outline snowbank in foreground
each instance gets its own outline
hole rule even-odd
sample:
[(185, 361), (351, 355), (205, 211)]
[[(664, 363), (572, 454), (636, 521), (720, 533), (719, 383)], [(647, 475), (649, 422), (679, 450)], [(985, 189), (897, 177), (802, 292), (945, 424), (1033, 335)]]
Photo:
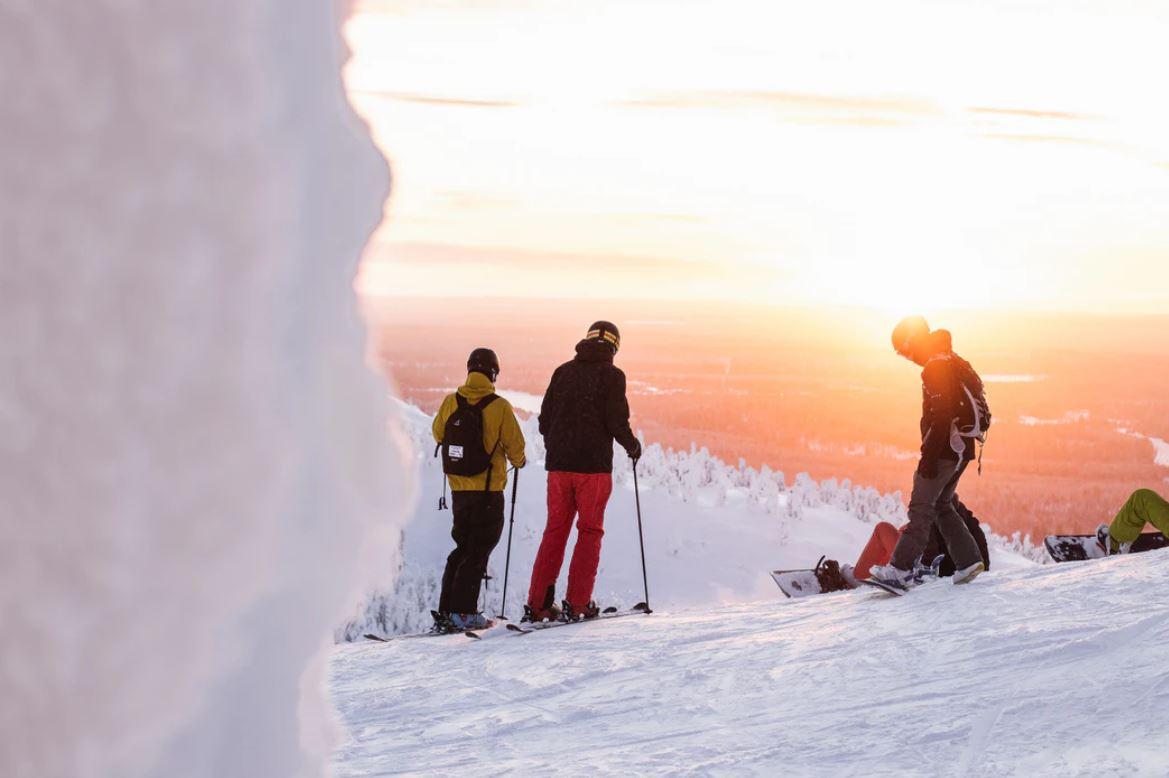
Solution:
[(343, 607), (364, 584), (360, 554), (396, 517), (408, 475), (386, 446), (384, 384), (365, 369), (352, 282), (362, 244), (379, 219), (388, 179), (385, 164), (348, 108), (340, 84), (340, 42), (332, 0), (166, 3), (149, 0), (96, 0), (92, 2), (3, 3), (0, 26), (0, 333), (0, 774), (8, 778), (69, 776), (301, 776), (322, 770), (332, 711), (323, 699), (324, 652)]
[[(879, 520), (904, 523), (905, 510), (899, 493), (887, 494), (832, 479), (817, 484), (804, 473), (788, 484), (783, 473), (728, 465), (701, 448), (679, 453), (649, 444), (638, 466), (651, 602), (654, 607), (690, 607), (782, 596), (767, 573), (772, 569), (811, 567), (822, 554), (853, 562)], [(450, 538), (451, 513), (436, 510), (442, 486), (441, 463), (434, 459), (429, 417), (413, 406), (402, 403), (401, 411), (415, 446), (422, 497), (404, 530), (402, 564), (395, 588), (374, 592), (353, 619), (337, 632), (340, 640), (359, 638), (365, 632), (391, 634), (427, 628), (431, 622), (429, 611), (436, 605), (445, 558), (454, 545)], [(615, 490), (609, 506), (596, 598), (603, 604), (632, 604), (644, 598), (631, 468), (627, 457), (620, 450), (615, 456)], [(522, 420), (530, 465), (521, 471), (505, 614), (518, 617), (525, 602), (530, 575), (546, 517), (543, 443), (533, 416)], [(491, 560), (482, 605), (485, 611), (499, 613), (506, 556), (507, 528)], [(993, 565), (1027, 564), (1018, 554), (1034, 556), (1035, 549), (992, 536)], [(568, 563), (566, 559), (557, 597), (563, 597)]]
[(1169, 684), (1164, 683), (1163, 649), (1169, 642), (1169, 600), (1162, 595), (1169, 572), (1169, 551), (1099, 561), (991, 572), (964, 588), (939, 581), (899, 599), (867, 591), (633, 617), (522, 636), (492, 634), (476, 643), (460, 635), (387, 644), (359, 643), (336, 648), (332, 669), (332, 693), (349, 729), (349, 742), (334, 756), (337, 778), (407, 772), (452, 774), (470, 766), (492, 773), (579, 775), (679, 774), (824, 776), (1165, 776), (1169, 771), (1163, 736), (1169, 726)]

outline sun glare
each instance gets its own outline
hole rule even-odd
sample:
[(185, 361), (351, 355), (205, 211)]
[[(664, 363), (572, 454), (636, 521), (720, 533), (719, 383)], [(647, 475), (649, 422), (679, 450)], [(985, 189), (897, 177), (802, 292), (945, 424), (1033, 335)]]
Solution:
[[(614, 297), (645, 295), (855, 305), (890, 311), (923, 304), (936, 307), (1036, 305), (1077, 309), (1158, 309), (1146, 289), (1169, 284), (1169, 109), (1146, 98), (1160, 89), (1138, 83), (1141, 73), (1169, 72), (1169, 55), (1153, 29), (1123, 15), (1064, 8), (1067, 30), (1127, 43), (1087, 66), (1079, 46), (1047, 35), (1047, 16), (1033, 8), (989, 8), (972, 2), (905, 8), (944, 33), (927, 39), (899, 27), (880, 41), (859, 32), (899, 10), (845, 2), (851, 24), (841, 26), (840, 8), (801, 7), (798, 12), (758, 0), (686, 4), (597, 2), (593, 14), (557, 4), (445, 4), (439, 8), (389, 3), (353, 17), (346, 32), (355, 55), (345, 74), (352, 99), (395, 165), (387, 235), (369, 251), (361, 288), (374, 294), (395, 290), (405, 295), (476, 294), (480, 281), (456, 270), (490, 256), (494, 277), (513, 296), (571, 295), (576, 284), (602, 283)], [(401, 269), (424, 254), (430, 267), (413, 274), (371, 269), (379, 264)], [(1013, 29), (989, 63), (981, 41), (998, 37)], [(1044, 71), (1035, 70), (1033, 40), (1044, 40)], [(664, 13), (671, 19), (671, 36), (656, 34)]]

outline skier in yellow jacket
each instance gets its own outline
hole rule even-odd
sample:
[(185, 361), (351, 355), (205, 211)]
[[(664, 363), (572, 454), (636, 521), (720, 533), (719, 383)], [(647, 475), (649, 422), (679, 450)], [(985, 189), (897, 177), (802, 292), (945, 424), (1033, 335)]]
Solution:
[(446, 563), (436, 621), (436, 630), (445, 631), (483, 628), (490, 624), (477, 608), (481, 584), (490, 555), (500, 538), (504, 524), (504, 491), (507, 481), (507, 462), (519, 469), (525, 465), (525, 441), (511, 404), (496, 394), (494, 384), (499, 372), (498, 358), (491, 349), (479, 348), (472, 352), (467, 364), (468, 376), (464, 385), (445, 398), (432, 425), (434, 439), (443, 453), (444, 468), (452, 493), (453, 526), (452, 536), (456, 544)]

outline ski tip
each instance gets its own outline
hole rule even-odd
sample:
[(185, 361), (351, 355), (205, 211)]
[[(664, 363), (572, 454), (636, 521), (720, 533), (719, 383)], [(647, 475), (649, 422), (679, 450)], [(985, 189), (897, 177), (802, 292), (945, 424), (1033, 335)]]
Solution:
[(647, 615), (653, 612), (649, 607), (647, 603), (643, 602), (639, 602), (633, 606), (631, 610), (645, 613)]
[(610, 606), (605, 608), (602, 612), (602, 614), (610, 614), (618, 612), (618, 608), (614, 606)]
[(482, 640), (482, 637), (474, 631), (470, 630), (466, 630), (463, 634), (467, 637), (477, 640)]
[(524, 632), (525, 630), (515, 624), (509, 623), (506, 625), (506, 629), (516, 632)]
[(387, 642), (385, 638), (375, 635), (371, 633), (366, 633), (363, 637), (368, 640), (380, 642)]

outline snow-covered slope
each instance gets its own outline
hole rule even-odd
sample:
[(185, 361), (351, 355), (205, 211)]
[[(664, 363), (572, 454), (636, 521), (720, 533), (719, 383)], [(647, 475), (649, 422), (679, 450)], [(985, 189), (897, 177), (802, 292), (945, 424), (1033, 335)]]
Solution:
[[(803, 473), (788, 484), (783, 473), (727, 465), (701, 449), (675, 453), (649, 444), (638, 467), (651, 600), (653, 607), (682, 608), (782, 597), (767, 573), (770, 569), (811, 567), (823, 553), (843, 561), (854, 561), (879, 519), (903, 524), (906, 513), (899, 494), (883, 495), (874, 490), (832, 480), (816, 483)], [(404, 530), (403, 566), (394, 589), (372, 594), (350, 623), (338, 631), (339, 639), (353, 639), (367, 632), (390, 634), (427, 628), (431, 622), (429, 610), (435, 606), (445, 558), (452, 548), (450, 512), (436, 510), (442, 485), (441, 465), (434, 457), (429, 417), (412, 405), (401, 404), (400, 413), (414, 439), (422, 496)], [(615, 455), (615, 490), (609, 505), (596, 597), (603, 604), (630, 605), (644, 598), (631, 468), (621, 451)], [(530, 465), (521, 471), (513, 538), (506, 615), (521, 614), (532, 567), (546, 517), (542, 441), (533, 418), (520, 411)], [(492, 558), (482, 604), (484, 611), (499, 613), (507, 544), (506, 531)], [(994, 566), (1016, 566), (1030, 563), (1008, 546), (1026, 552), (1029, 548), (992, 536)], [(516, 407), (538, 408), (539, 398), (526, 397)], [(563, 597), (568, 560), (557, 597)]]
[(338, 777), (418, 772), (452, 774), (468, 768), (520, 774), (715, 774), (883, 776), (999, 775), (1165, 776), (1169, 771), (1163, 736), (1169, 726), (1169, 687), (1164, 672), (1163, 648), (1169, 643), (1168, 551), (1100, 561), (990, 572), (965, 588), (938, 581), (901, 599), (866, 591), (652, 614), (522, 636), (494, 633), (478, 643), (460, 635), (387, 644), (357, 643), (337, 647), (332, 668), (332, 689), (350, 737), (333, 762)]

